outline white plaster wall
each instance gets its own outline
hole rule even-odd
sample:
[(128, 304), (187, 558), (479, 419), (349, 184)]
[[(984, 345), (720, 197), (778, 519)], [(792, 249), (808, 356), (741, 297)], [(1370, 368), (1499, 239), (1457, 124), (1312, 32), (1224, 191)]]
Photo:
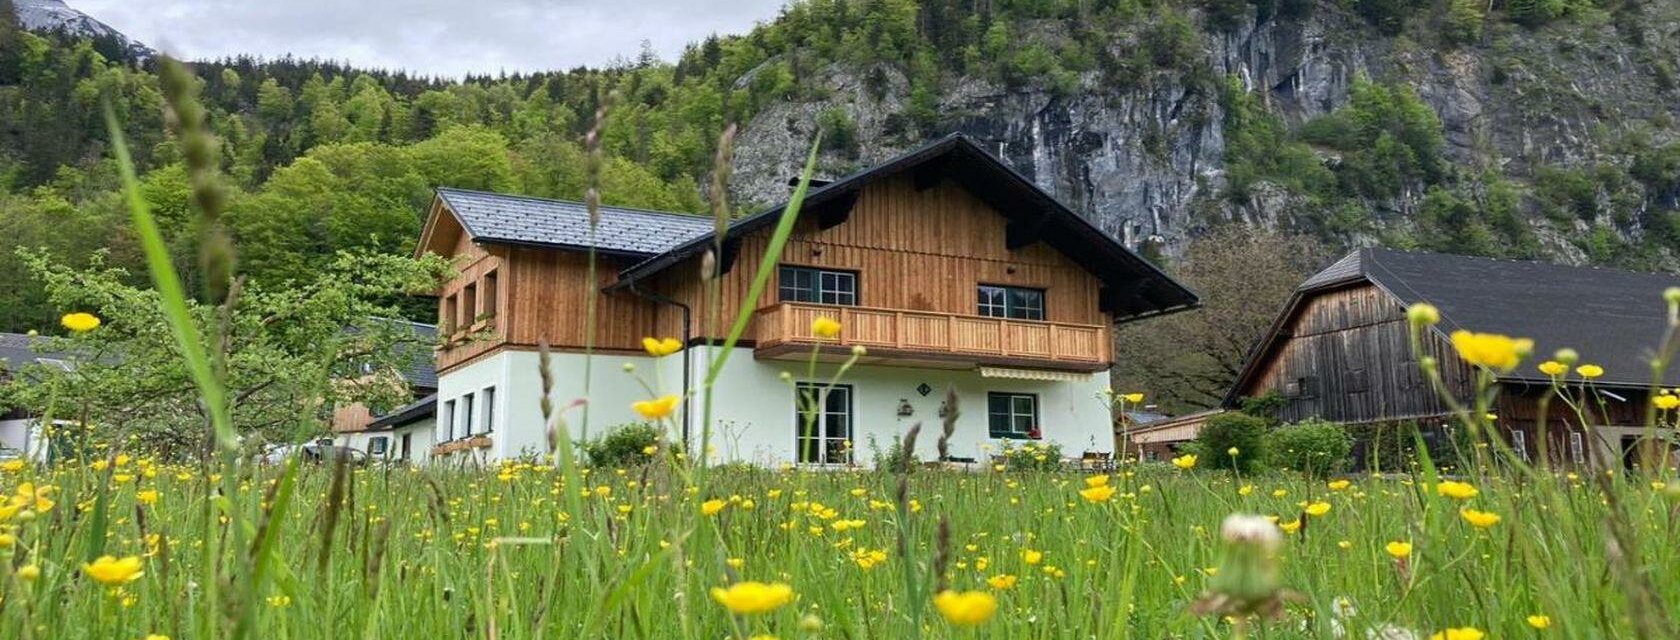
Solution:
[[(938, 412), (948, 386), (955, 385), (960, 413), (950, 445), (950, 455), (984, 461), (1008, 442), (1018, 446), (1028, 441), (992, 439), (989, 434), (985, 394), (994, 391), (1038, 394), (1040, 423), (1044, 441), (1061, 444), (1065, 455), (1076, 456), (1086, 450), (1112, 452), (1113, 440), (1108, 404), (1100, 393), (1110, 385), (1107, 372), (1093, 374), (1075, 383), (982, 378), (978, 372), (883, 366), (855, 366), (838, 383), (853, 386), (854, 460), (862, 466), (872, 463), (871, 436), (882, 451), (918, 421), (924, 424), (916, 452), (924, 461), (937, 458), (936, 442), (941, 424)], [(793, 461), (797, 429), (794, 388), (779, 375), (788, 370), (796, 381), (828, 382), (837, 367), (821, 364), (813, 377), (804, 362), (753, 359), (752, 351), (743, 349), (731, 355), (714, 391), (713, 447), (715, 460), (740, 460), (773, 467)], [(702, 380), (707, 360), (704, 347), (696, 348), (695, 380)], [(901, 399), (909, 402), (915, 412), (907, 417), (897, 415)], [(934, 390), (924, 397), (915, 389), (924, 382)], [(695, 417), (694, 442), (699, 445), (700, 420)], [(699, 416), (700, 400), (696, 396), (692, 408)]]
[[(362, 451), (373, 456), (370, 446), (372, 438), (383, 437), (387, 438), (387, 451), (383, 458), (393, 461), (404, 461), (412, 464), (423, 465), (428, 461), (430, 450), (434, 443), (435, 421), (431, 418), (390, 430), (337, 433), (334, 438), (334, 444)], [(401, 438), (406, 434), (411, 436), (411, 449), (407, 458), (400, 457)]]
[[(923, 460), (935, 459), (940, 420), (937, 414), (947, 386), (956, 386), (961, 414), (951, 444), (951, 455), (984, 461), (1007, 441), (989, 437), (985, 395), (992, 391), (1038, 394), (1043, 440), (1060, 444), (1065, 455), (1076, 456), (1087, 450), (1110, 452), (1114, 447), (1108, 406), (1100, 393), (1110, 385), (1107, 372), (1093, 374), (1073, 383), (983, 378), (977, 372), (881, 366), (857, 366), (839, 382), (853, 386), (854, 460), (862, 466), (872, 462), (871, 439), (883, 451), (915, 422), (925, 423), (916, 451)], [(796, 380), (826, 382), (834, 375), (835, 365), (822, 365), (810, 376), (805, 362), (754, 359), (751, 349), (735, 350), (713, 391), (713, 460), (744, 461), (771, 467), (793, 462), (797, 429), (794, 388), (779, 375), (788, 370)], [(507, 351), (447, 373), (440, 378), (439, 413), (445, 401), (496, 386), (493, 458), (506, 458), (546, 451), (546, 438), (539, 407), (540, 389), (537, 353)], [(596, 355), (587, 435), (593, 438), (616, 426), (641, 420), (629, 407), (632, 402), (655, 395), (682, 393), (683, 353), (655, 359), (647, 356)], [(571, 403), (583, 397), (583, 355), (556, 353), (553, 358), (556, 381), (554, 404), (564, 412), (573, 438), (584, 438), (583, 411)], [(702, 428), (702, 383), (717, 348), (696, 347), (689, 349), (693, 394), (685, 410), (692, 412), (691, 448), (699, 448)], [(907, 417), (897, 415), (901, 399), (909, 402), (915, 413)], [(680, 413), (672, 427), (671, 438), (680, 439)], [(924, 398), (915, 389), (924, 382), (934, 390)], [(623, 371), (626, 362), (636, 365), (634, 376)]]
[[(468, 393), (478, 394), (474, 409), (481, 412), (487, 409), (482, 402), (482, 389), (494, 386), (496, 390), (493, 406), (487, 408), (495, 413), (490, 456), (503, 459), (546, 452), (546, 431), (539, 404), (542, 393), (538, 353), (522, 351), (503, 351), (440, 376), (438, 414), (440, 421), (446, 401), (459, 399)], [(573, 403), (585, 399), (584, 384), (585, 355), (575, 353), (554, 353), (551, 358), (556, 385), (551, 395), (555, 409), (561, 411), (573, 438), (596, 437), (610, 427), (639, 420), (630, 408), (632, 402), (648, 398), (648, 393), (624, 368), (625, 363), (634, 363), (640, 375), (650, 375), (657, 370), (651, 357), (597, 354), (593, 358), (586, 425), (584, 408)], [(660, 393), (679, 393), (680, 380)], [(475, 419), (475, 429), (483, 428), (483, 413)], [(680, 360), (680, 355), (668, 357)]]
[(26, 455), (30, 452), (32, 443), (30, 442), (31, 428), (36, 422), (33, 418), (0, 420), (0, 446), (10, 447), (18, 450)]

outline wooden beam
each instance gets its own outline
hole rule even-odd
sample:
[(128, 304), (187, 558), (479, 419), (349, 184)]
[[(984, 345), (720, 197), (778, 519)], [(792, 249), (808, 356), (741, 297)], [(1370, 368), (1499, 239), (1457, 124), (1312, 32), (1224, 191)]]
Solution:
[(918, 191), (923, 191), (935, 187), (946, 178), (949, 172), (947, 160), (941, 159), (934, 159), (915, 167), (912, 172), (913, 187)]
[(1011, 219), (1006, 228), (1005, 244), (1007, 249), (1013, 251), (1027, 247), (1042, 239), (1044, 227), (1045, 216), (1038, 215), (1030, 218), (1024, 217)]
[(819, 230), (826, 230), (844, 223), (849, 220), (849, 216), (859, 197), (860, 190), (853, 190), (842, 194), (818, 206), (816, 212)]
[(717, 266), (718, 272), (716, 275), (720, 276), (730, 272), (737, 259), (740, 252), (741, 239), (736, 236), (725, 237), (722, 247), (722, 255), (718, 256)]

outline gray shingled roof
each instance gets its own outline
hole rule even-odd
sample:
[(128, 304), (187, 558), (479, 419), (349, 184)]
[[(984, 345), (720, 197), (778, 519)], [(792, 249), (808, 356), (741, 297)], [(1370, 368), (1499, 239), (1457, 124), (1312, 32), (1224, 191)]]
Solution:
[(386, 430), (408, 425), (434, 416), (437, 399), (437, 393), (432, 393), (379, 418), (368, 425), (367, 430), (372, 431)]
[(556, 247), (588, 248), (592, 245), (603, 252), (643, 257), (662, 253), (684, 242), (711, 232), (714, 224), (710, 218), (694, 215), (605, 206), (601, 207), (601, 218), (592, 242), (587, 208), (583, 203), (440, 187), (436, 192), (447, 207), (454, 212), (476, 241)]
[[(1576, 349), (1584, 361), (1602, 365), (1607, 372), (1598, 384), (1645, 388), (1650, 382), (1649, 363), (1665, 334), (1667, 318), (1663, 293), (1668, 287), (1680, 286), (1680, 275), (1558, 265), (1546, 263), (1369, 248), (1355, 251), (1307, 282), (1345, 280), (1351, 259), (1359, 274), (1393, 294), (1405, 305), (1423, 301), (1435, 305), (1441, 313), (1440, 329), (1447, 333), (1460, 329), (1533, 338), (1538, 359), (1564, 347)], [(1526, 364), (1505, 378), (1543, 382), (1545, 377)], [(1666, 382), (1680, 385), (1680, 370), (1670, 368)], [(1319, 278), (1330, 271), (1338, 271), (1338, 278)]]
[(399, 364), (402, 370), (402, 374), (411, 387), (433, 390), (438, 389), (438, 379), (435, 366), (435, 357), (432, 346), (436, 341), (436, 325), (397, 320), (393, 321), (406, 326), (414, 332), (420, 344), (403, 346), (401, 355), (404, 361)]
[(35, 344), (43, 339), (22, 334), (8, 333), (0, 333), (0, 369), (18, 370), (42, 357), (51, 357), (51, 355), (38, 353), (35, 349)]

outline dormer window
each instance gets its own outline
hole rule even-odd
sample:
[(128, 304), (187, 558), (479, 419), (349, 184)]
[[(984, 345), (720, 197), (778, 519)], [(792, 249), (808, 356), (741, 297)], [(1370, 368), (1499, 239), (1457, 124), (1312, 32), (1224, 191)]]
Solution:
[(778, 271), (779, 287), (779, 300), (783, 302), (799, 302), (853, 306), (857, 305), (857, 273), (853, 272), (803, 267), (781, 266)]

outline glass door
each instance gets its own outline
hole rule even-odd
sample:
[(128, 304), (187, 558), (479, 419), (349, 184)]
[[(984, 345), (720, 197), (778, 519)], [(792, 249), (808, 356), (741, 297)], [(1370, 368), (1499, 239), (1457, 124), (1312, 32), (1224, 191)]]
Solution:
[(797, 461), (802, 464), (849, 464), (852, 460), (852, 387), (848, 385), (829, 385), (814, 383), (798, 383), (797, 388), (795, 415), (795, 437)]

